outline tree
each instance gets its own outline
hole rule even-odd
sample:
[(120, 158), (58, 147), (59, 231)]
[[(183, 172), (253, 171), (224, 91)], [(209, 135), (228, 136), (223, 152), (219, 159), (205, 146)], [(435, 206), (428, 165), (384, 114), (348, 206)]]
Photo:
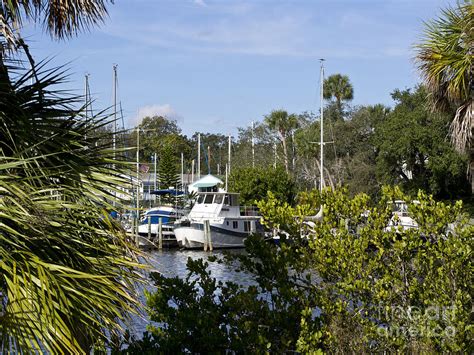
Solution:
[(431, 104), (433, 109), (451, 113), (455, 108), (455, 113), (451, 122), (451, 141), (458, 151), (470, 153), (470, 165), (471, 187), (474, 192), (474, 155), (472, 147), (472, 139), (474, 127), (474, 90), (473, 55), (474, 41), (473, 37), (474, 19), (472, 2), (457, 2), (456, 7), (443, 10), (440, 17), (425, 24), (424, 36), (417, 46), (417, 63), (430, 95)]
[[(54, 0), (13, 1), (1, 2), (0, 9), (1, 44), (0, 57), (0, 241), (1, 268), (0, 291), (2, 300), (0, 326), (1, 347), (6, 352), (90, 353), (92, 346), (108, 343), (110, 335), (121, 335), (123, 321), (130, 312), (139, 312), (134, 285), (138, 281), (136, 251), (129, 243), (123, 229), (110, 218), (109, 212), (113, 210), (112, 201), (116, 200), (116, 209), (122, 205), (115, 195), (126, 183), (121, 176), (126, 171), (123, 162), (114, 158), (110, 144), (111, 136), (99, 130), (112, 122), (106, 117), (86, 121), (82, 111), (74, 108), (81, 99), (54, 89), (54, 85), (63, 82), (62, 69), (48, 71), (36, 64), (18, 31), (23, 20), (28, 19), (43, 23), (47, 31), (55, 38), (65, 38), (101, 21), (106, 14), (105, 0), (70, 1)], [(18, 69), (20, 62), (10, 65), (5, 55), (22, 48), (29, 60), (28, 70)]]
[[(349, 117), (346, 121), (339, 121), (334, 124), (334, 131), (337, 132), (334, 138), (334, 148), (337, 158), (340, 162), (339, 171), (339, 176), (341, 183), (346, 187), (352, 196), (362, 192), (366, 193), (373, 197), (379, 193), (380, 185), (376, 173), (376, 162), (378, 154), (378, 150), (374, 143), (374, 136), (377, 131), (377, 127), (385, 121), (389, 114), (390, 110), (385, 106), (378, 104), (379, 105), (357, 107), (351, 113)], [(338, 172), (333, 172), (336, 176)]]
[(324, 80), (324, 86), (323, 97), (328, 100), (335, 100), (336, 108), (339, 114), (340, 119), (344, 119), (343, 101), (349, 101), (353, 99), (353, 88), (348, 76), (339, 74), (335, 74), (330, 76)]
[(171, 188), (180, 189), (180, 177), (178, 171), (178, 162), (176, 158), (176, 154), (173, 146), (167, 144), (163, 149), (160, 157), (158, 170), (159, 172), (159, 176), (158, 178), (161, 189), (167, 189)]
[(250, 167), (233, 169), (229, 177), (229, 191), (240, 193), (240, 198), (241, 204), (254, 205), (256, 201), (266, 198), (269, 191), (271, 192), (281, 200), (292, 204), (296, 193), (296, 188), (293, 178), (280, 167), (275, 168), (268, 166), (266, 167)]
[(417, 87), (414, 92), (407, 90), (402, 91), (396, 90), (391, 95), (396, 102), (396, 106), (383, 122), (376, 127), (374, 136), (372, 140), (377, 150), (377, 169), (380, 180), (384, 183), (393, 183), (400, 184), (408, 191), (416, 191), (422, 189), (434, 194), (439, 198), (455, 198), (466, 195), (467, 183), (465, 176), (466, 160), (445, 141), (449, 119), (447, 115), (429, 112), (426, 107), (426, 92), (423, 87)]
[[(156, 153), (159, 158), (165, 145), (171, 140), (185, 152), (189, 151), (189, 144), (186, 139), (182, 140), (181, 130), (177, 125), (176, 121), (170, 120), (161, 116), (154, 116), (150, 117), (145, 117), (139, 125), (140, 131), (140, 161), (151, 162), (151, 157)], [(136, 132), (130, 131), (127, 141), (130, 147), (136, 146)]]
[(1, 266), (0, 291), (1, 296), (0, 343), (5, 352), (89, 353), (93, 345), (108, 342), (108, 335), (121, 333), (120, 319), (124, 322), (129, 312), (138, 311), (134, 285), (138, 277), (134, 270), (138, 265), (134, 248), (130, 245), (122, 228), (107, 213), (113, 210), (112, 201), (120, 208), (122, 202), (113, 196), (126, 182), (121, 176), (126, 168), (123, 162), (114, 159), (110, 143), (110, 133), (104, 132), (102, 137), (97, 135), (98, 128), (108, 125), (111, 121), (107, 116), (89, 121), (84, 120), (82, 111), (73, 108), (79, 97), (61, 97), (62, 91), (55, 91), (54, 86), (63, 82), (57, 70), (37, 72), (36, 82), (29, 84), (34, 74), (26, 70), (9, 69), (17, 75), (8, 90), (5, 85), (0, 95), (0, 251)]
[(202, 175), (208, 174), (218, 174), (218, 169), (222, 176), (225, 172), (225, 166), (228, 162), (228, 137), (222, 134), (205, 133), (195, 132), (190, 140), (193, 148), (191, 158), (196, 160), (196, 170), (197, 168), (197, 152), (198, 134), (201, 134), (201, 166), (200, 170)]
[(0, 6), (0, 26), (2, 29), (2, 35), (7, 43), (12, 48), (17, 45), (20, 38), (19, 29), (23, 28), (22, 24), (24, 20), (29, 20), (42, 23), (47, 31), (54, 37), (60, 39), (70, 37), (77, 34), (78, 32), (101, 23), (107, 15), (107, 11), (106, 4), (110, 1), (106, 0), (87, 0), (83, 1), (73, 0), (66, 1), (60, 0), (14, 0), (3, 2)]
[(291, 135), (291, 134), (299, 125), (298, 115), (292, 114), (288, 114), (288, 112), (284, 110), (273, 110), (270, 114), (265, 116), (265, 122), (271, 130), (277, 132), (281, 143), (283, 148), (284, 164), (286, 172), (289, 173), (289, 158), (287, 140)]
[[(391, 202), (400, 199), (411, 201), (414, 197), (405, 195), (397, 188), (384, 188), (380, 201), (372, 201), (363, 193), (350, 198), (344, 189), (317, 191), (303, 194), (295, 208), (269, 194), (268, 199), (258, 204), (266, 226), (279, 226), (290, 234), (287, 238), (282, 234), (279, 248), (269, 244), (260, 236), (250, 236), (246, 242), (246, 253), (229, 254), (222, 258), (211, 256), (209, 262), (188, 259), (186, 278), (167, 278), (159, 274), (152, 274), (157, 290), (146, 295), (152, 323), (143, 340), (133, 342), (122, 352), (205, 353), (213, 352), (230, 353), (349, 353), (416, 353), (469, 352), (472, 338), (472, 254), (474, 229), (462, 213), (462, 203), (444, 204), (421, 192), (416, 195), (417, 204), (410, 204), (409, 212), (418, 223), (419, 229), (401, 230), (384, 230), (392, 216)], [(230, 269), (245, 274), (246, 284), (217, 281), (211, 274), (210, 262), (225, 263)], [(312, 228), (302, 222), (304, 216), (318, 208), (322, 203), (325, 207), (322, 220)], [(455, 227), (448, 232), (448, 226), (455, 221)]]

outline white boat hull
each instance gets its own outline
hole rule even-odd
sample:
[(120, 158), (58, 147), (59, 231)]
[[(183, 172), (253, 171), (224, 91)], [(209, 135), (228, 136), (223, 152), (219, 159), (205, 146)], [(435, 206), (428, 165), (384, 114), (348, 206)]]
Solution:
[[(198, 224), (188, 227), (176, 227), (174, 230), (175, 236), (179, 246), (186, 249), (200, 249), (204, 248), (205, 240), (205, 234), (203, 228), (203, 224)], [(220, 228), (211, 224), (211, 230), (210, 237), (213, 249), (228, 248), (243, 248), (245, 240), (249, 233), (237, 233)]]

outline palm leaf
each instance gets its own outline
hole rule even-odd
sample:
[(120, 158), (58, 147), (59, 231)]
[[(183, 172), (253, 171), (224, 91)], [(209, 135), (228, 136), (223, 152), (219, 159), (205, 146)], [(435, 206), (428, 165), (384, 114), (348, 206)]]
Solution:
[(41, 78), (33, 85), (28, 84), (32, 75), (10, 68), (12, 74), (11, 86), (1, 86), (0, 104), (0, 268), (2, 275), (0, 286), (3, 303), (0, 319), (0, 339), (5, 352), (13, 351), (88, 352), (95, 342), (107, 341), (108, 335), (123, 332), (119, 319), (125, 321), (130, 314), (139, 312), (135, 284), (140, 281), (140, 274), (135, 271), (141, 267), (137, 260), (137, 251), (130, 245), (124, 232), (108, 215), (114, 203), (119, 209), (125, 202), (116, 198), (114, 193), (129, 182), (123, 177), (128, 167), (118, 151), (116, 161), (110, 147), (111, 137), (107, 132), (97, 133), (98, 129), (110, 123), (110, 116), (104, 115), (85, 122), (80, 106), (80, 98), (53, 90), (63, 79), (63, 69), (47, 70), (42, 62), (35, 70)]

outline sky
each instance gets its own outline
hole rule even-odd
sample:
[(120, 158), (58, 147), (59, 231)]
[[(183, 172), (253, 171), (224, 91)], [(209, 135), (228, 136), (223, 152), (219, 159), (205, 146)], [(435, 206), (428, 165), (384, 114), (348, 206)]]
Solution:
[(158, 114), (177, 121), (184, 134), (190, 136), (196, 131), (237, 135), (237, 127), (247, 127), (254, 121), (260, 121), (274, 109), (284, 109), (291, 113), (319, 112), (320, 58), (324, 58), (325, 76), (340, 73), (349, 76), (354, 89), (353, 105), (383, 104), (393, 106), (390, 94), (394, 89), (412, 88), (420, 81), (414, 59), (413, 45), (422, 37), (423, 23), (439, 15), (441, 9), (454, 4), (452, 0), (253, 0), (115, 0), (103, 25), (63, 42), (53, 41), (40, 25), (27, 24), (23, 32), (35, 59), (50, 59), (49, 66), (68, 65), (70, 78), (62, 87), (81, 95), (84, 91), (85, 74), (89, 76), (90, 90), (94, 99), (93, 111), (113, 106), (113, 65), (117, 63), (118, 83), (117, 95), (122, 107), (125, 127), (134, 127), (143, 117)]

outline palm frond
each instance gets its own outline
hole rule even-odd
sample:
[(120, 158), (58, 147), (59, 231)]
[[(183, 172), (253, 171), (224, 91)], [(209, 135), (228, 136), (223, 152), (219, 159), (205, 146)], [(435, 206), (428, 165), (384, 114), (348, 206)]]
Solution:
[(444, 9), (438, 18), (426, 23), (424, 35), (420, 43), (415, 47), (417, 52), (416, 61), (424, 82), (430, 93), (429, 96), (433, 109), (447, 111), (457, 107), (456, 113), (451, 126), (452, 140), (456, 148), (461, 152), (471, 145), (472, 129), (472, 113), (474, 80), (473, 76), (474, 20), (474, 6), (469, 2), (464, 3), (458, 3), (456, 7)]
[(133, 312), (139, 312), (135, 284), (142, 279), (137, 271), (141, 266), (137, 261), (137, 250), (129, 242), (123, 229), (108, 216), (114, 201), (118, 209), (124, 202), (115, 197), (114, 191), (119, 191), (128, 181), (122, 176), (128, 166), (124, 161), (113, 159), (114, 155), (110, 147), (111, 137), (106, 133), (96, 134), (97, 128), (110, 123), (111, 117), (106, 115), (85, 121), (79, 105), (80, 98), (55, 91), (53, 87), (64, 79), (62, 69), (48, 70), (39, 65), (40, 80), (32, 85), (28, 84), (32, 74), (18, 72), (13, 78), (10, 88), (0, 93), (0, 268), (1, 272), (0, 287), (2, 303), (0, 321), (0, 340), (4, 351), (38, 351), (44, 349), (50, 352), (88, 352), (95, 341), (107, 341), (107, 334), (122, 332), (118, 319), (124, 320)]

